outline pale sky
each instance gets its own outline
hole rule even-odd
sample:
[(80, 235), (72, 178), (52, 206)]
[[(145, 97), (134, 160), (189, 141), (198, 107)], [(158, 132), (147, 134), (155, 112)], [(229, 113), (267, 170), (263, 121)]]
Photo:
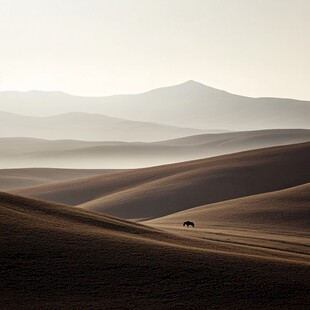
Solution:
[(0, 0), (0, 90), (56, 90), (78, 95), (93, 96), (143, 92), (154, 88), (181, 83), (187, 80), (195, 80), (214, 87), (234, 93), (256, 97), (265, 96), (286, 97), (310, 100), (310, 0), (304, 0), (44, 0)]

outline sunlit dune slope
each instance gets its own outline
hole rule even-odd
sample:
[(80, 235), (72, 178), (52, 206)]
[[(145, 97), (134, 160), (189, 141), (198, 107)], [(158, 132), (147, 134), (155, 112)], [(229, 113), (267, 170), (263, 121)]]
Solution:
[(224, 228), (263, 229), (269, 231), (286, 231), (298, 231), (304, 234), (310, 234), (310, 183), (283, 190), (246, 197), (198, 207), (183, 211), (146, 222), (147, 224), (180, 226), (185, 221), (189, 220), (194, 221), (197, 228), (224, 227)]
[(304, 143), (293, 145), (262, 149), (170, 165), (135, 170), (109, 175), (68, 182), (57, 183), (50, 185), (23, 189), (14, 192), (22, 195), (74, 205), (78, 205), (83, 208), (101, 212), (125, 218), (150, 218), (159, 217), (206, 204), (287, 188), (309, 182), (310, 175), (309, 171), (310, 143)]
[(301, 263), (264, 257), (226, 253), (199, 246), (188, 238), (183, 240), (173, 235), (140, 225), (75, 208), (0, 193), (0, 243), (1, 249), (0, 280), (0, 303), (2, 308), (49, 308), (66, 309), (70, 308), (123, 309), (172, 309), (184, 308), (205, 309), (226, 309), (232, 307), (240, 309), (252, 309), (266, 307), (277, 309), (305, 308), (309, 301), (309, 268), (306, 263)]

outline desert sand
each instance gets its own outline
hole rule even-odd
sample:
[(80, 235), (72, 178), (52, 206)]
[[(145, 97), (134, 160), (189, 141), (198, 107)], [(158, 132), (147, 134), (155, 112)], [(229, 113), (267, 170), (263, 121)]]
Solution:
[(66, 309), (70, 308), (131, 309), (232, 309), (305, 309), (309, 303), (309, 254), (269, 249), (267, 240), (264, 248), (234, 244), (229, 242), (210, 240), (166, 232), (147, 226), (72, 207), (0, 193), (0, 230), (1, 259), (0, 270), (1, 274), (0, 291), (1, 306), (6, 309), (23, 308), (49, 308)]
[[(11, 193), (0, 193), (0, 241), (1, 253), (0, 276), (0, 304), (3, 309), (27, 308), (62, 309), (81, 308), (110, 309), (307, 309), (310, 303), (310, 259), (310, 211), (309, 207), (310, 195), (309, 160), (310, 142), (298, 144), (267, 148), (162, 166), (124, 171), (89, 171), (67, 170), (71, 180), (58, 181), (67, 171), (50, 169), (8, 170), (9, 175), (43, 178), (45, 173), (51, 183), (12, 190)], [(183, 221), (194, 221), (195, 228), (183, 227)], [(101, 174), (87, 177), (88, 173)]]
[[(190, 236), (200, 239), (237, 245), (241, 247), (248, 247), (261, 248), (262, 251), (269, 249), (277, 251), (277, 255), (282, 255), (282, 252), (299, 254), (310, 255), (310, 228), (309, 224), (310, 214), (310, 182), (299, 186), (283, 190), (240, 198), (194, 208), (179, 212), (163, 217), (143, 222), (143, 223), (166, 231), (175, 233), (186, 237)], [(188, 220), (195, 222), (195, 229), (184, 229), (182, 223)]]
[(75, 180), (21, 189), (12, 192), (20, 195), (73, 205), (86, 209), (129, 219), (141, 219), (154, 218), (203, 205), (263, 193), (279, 190), (303, 184), (309, 182), (309, 169), (310, 143), (302, 143), (293, 145), (276, 147), (225, 155), (206, 159), (135, 170)]
[(172, 214), (167, 216), (148, 221), (148, 223), (152, 223), (160, 225), (179, 225), (188, 219), (194, 220), (196, 224), (196, 228), (202, 228), (225, 225), (225, 227), (233, 229), (237, 227), (247, 229), (251, 228), (266, 229), (281, 231), (303, 231), (308, 234), (309, 227), (310, 209), (309, 203), (310, 199), (310, 183), (306, 183), (298, 186), (282, 190), (244, 197), (207, 205), (201, 206)]

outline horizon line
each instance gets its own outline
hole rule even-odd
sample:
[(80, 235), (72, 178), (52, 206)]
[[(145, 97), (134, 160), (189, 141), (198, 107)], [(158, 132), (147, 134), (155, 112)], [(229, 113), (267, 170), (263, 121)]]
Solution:
[(148, 93), (154, 91), (167, 88), (177, 87), (183, 85), (190, 84), (197, 85), (201, 85), (204, 87), (212, 89), (217, 91), (226, 93), (231, 95), (236, 96), (255, 99), (283, 99), (299, 101), (310, 101), (310, 99), (301, 99), (289, 97), (265, 96), (251, 96), (239, 94), (221, 89), (199, 82), (195, 80), (187, 80), (181, 83), (158, 87), (146, 90), (141, 92), (131, 93), (121, 93), (109, 95), (79, 95), (64, 91), (60, 90), (44, 90), (40, 89), (20, 90), (0, 90), (0, 94), (3, 93), (36, 93), (34, 92), (41, 93), (57, 93), (61, 94), (75, 97), (88, 98), (106, 98), (118, 96), (123, 96), (140, 95)]

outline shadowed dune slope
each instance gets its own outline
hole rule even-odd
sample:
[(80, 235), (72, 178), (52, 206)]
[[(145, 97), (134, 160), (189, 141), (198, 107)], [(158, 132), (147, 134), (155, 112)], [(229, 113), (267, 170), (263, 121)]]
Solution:
[(101, 169), (68, 169), (46, 168), (26, 168), (22, 169), (0, 169), (0, 190), (4, 191), (9, 190), (20, 188), (33, 186), (55, 182), (60, 181), (71, 180), (86, 177), (98, 175), (102, 175), (108, 173), (112, 173), (119, 172), (119, 170)]
[(0, 280), (0, 303), (2, 308), (47, 308), (68, 309), (72, 308), (123, 309), (125, 304), (127, 309), (175, 309), (179, 308), (214, 309), (226, 309), (232, 306), (239, 309), (258, 309), (264, 307), (275, 309), (305, 308), (309, 302), (309, 268), (306, 263), (296, 263), (284, 260), (214, 251), (195, 246), (195, 241), (189, 238), (185, 239), (137, 224), (62, 205), (33, 200), (0, 192), (0, 243), (1, 249)]
[(310, 234), (310, 183), (283, 190), (240, 198), (209, 205), (202, 206), (183, 211), (160, 218), (145, 222), (152, 225), (172, 225), (180, 226), (184, 221), (191, 220), (195, 222), (196, 227), (207, 228), (217, 226), (228, 228), (239, 228), (262, 229), (270, 231), (299, 231), (305, 234)]
[(163, 166), (135, 170), (109, 175), (53, 184), (54, 185), (41, 186), (15, 191), (17, 194), (74, 205), (78, 205), (83, 208), (126, 218), (150, 218), (159, 217), (206, 204), (287, 188), (309, 182), (309, 167), (310, 143), (304, 143), (295, 145), (277, 147), (244, 152), (211, 158)]

